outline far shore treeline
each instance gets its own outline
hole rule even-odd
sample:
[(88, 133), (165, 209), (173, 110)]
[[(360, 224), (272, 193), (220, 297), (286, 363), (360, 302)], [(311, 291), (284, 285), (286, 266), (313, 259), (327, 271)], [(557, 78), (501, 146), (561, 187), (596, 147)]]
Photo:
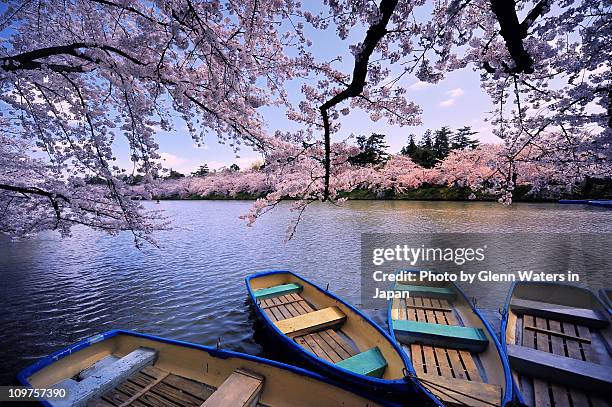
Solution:
[[(502, 155), (501, 145), (481, 144), (473, 137), (476, 133), (468, 125), (452, 131), (447, 125), (437, 130), (427, 130), (419, 137), (413, 134), (408, 137), (407, 144), (396, 154), (389, 154), (384, 134), (360, 135), (356, 137), (356, 145), (347, 157), (346, 170), (336, 176), (353, 177), (354, 185), (348, 190), (339, 191), (339, 196), (348, 199), (478, 200), (521, 201), (550, 201), (562, 198), (612, 198), (612, 179), (603, 177), (578, 179), (568, 187), (564, 180), (557, 179), (555, 171), (550, 171), (539, 161), (536, 165), (527, 154), (510, 168)], [(264, 197), (276, 190), (276, 175), (266, 172), (266, 163), (262, 161), (242, 170), (237, 164), (211, 171), (205, 162), (188, 176), (173, 169), (166, 170), (167, 176), (159, 178), (145, 188), (141, 176), (137, 175), (125, 180), (134, 190), (137, 199), (227, 199), (252, 200)], [(498, 186), (507, 176), (508, 171), (512, 171), (513, 186), (501, 192)], [(99, 180), (91, 178), (86, 182), (94, 184)]]

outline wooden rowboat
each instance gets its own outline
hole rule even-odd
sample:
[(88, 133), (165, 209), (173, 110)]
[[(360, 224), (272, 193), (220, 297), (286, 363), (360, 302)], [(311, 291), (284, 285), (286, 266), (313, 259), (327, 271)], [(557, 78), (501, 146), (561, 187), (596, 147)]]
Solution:
[(295, 367), (249, 355), (127, 331), (114, 330), (88, 339), (48, 356), (20, 372), (18, 378), (24, 385), (36, 388), (54, 388), (67, 390), (68, 398), (63, 400), (41, 400), (42, 404), (48, 406), (90, 406), (95, 407), (130, 406), (200, 406), (204, 407), (307, 406), (338, 406), (341, 399), (343, 406), (367, 407), (390, 404), (376, 402), (340, 386), (321, 376)]
[(409, 369), (433, 400), (441, 405), (454, 406), (501, 406), (512, 400), (512, 382), (508, 364), (496, 335), (486, 320), (454, 283), (450, 282), (437, 283), (416, 281), (406, 284), (396, 284), (394, 290), (402, 292), (409, 292), (409, 298), (394, 298), (389, 300), (389, 309), (388, 318), (390, 330), (411, 362)]
[(331, 293), (289, 271), (269, 271), (255, 274), (246, 278), (246, 283), (250, 298), (255, 306), (257, 315), (269, 329), (270, 333), (298, 357), (320, 372), (354, 386), (372, 392), (415, 395), (418, 389), (406, 375), (406, 362), (399, 348), (388, 334), (363, 314)]
[(599, 290), (599, 294), (600, 298), (610, 314), (612, 314), (612, 289), (609, 289), (603, 288)]
[(564, 406), (583, 407), (608, 406), (612, 378), (611, 339), (610, 316), (607, 310), (592, 292), (586, 289), (558, 283), (521, 282), (513, 284), (507, 297), (501, 329), (503, 345), (507, 352), (519, 402), (531, 406)]

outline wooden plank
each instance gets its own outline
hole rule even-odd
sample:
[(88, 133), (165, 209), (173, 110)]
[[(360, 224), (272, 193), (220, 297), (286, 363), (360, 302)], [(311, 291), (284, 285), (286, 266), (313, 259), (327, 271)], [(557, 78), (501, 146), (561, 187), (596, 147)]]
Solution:
[(599, 359), (594, 351), (593, 352), (592, 346), (590, 329), (588, 327), (580, 325), (576, 325), (579, 336), (581, 339), (579, 346), (582, 350), (584, 354), (584, 360), (594, 363), (598, 363)]
[(154, 366), (146, 366), (142, 369), (141, 369), (140, 373), (145, 374), (155, 379), (159, 378), (160, 377), (164, 377), (164, 378), (168, 376), (168, 372), (165, 371), (158, 368)]
[(565, 322), (569, 322), (576, 323), (598, 329), (602, 329), (608, 326), (608, 319), (592, 309), (570, 307), (562, 305), (514, 298), (510, 304), (512, 311), (521, 314), (528, 314), (545, 318), (550, 318)]
[(403, 319), (403, 320), (407, 319), (407, 304), (405, 299), (401, 298), (399, 298), (398, 300), (397, 298), (398, 304), (398, 312), (397, 319)]
[[(565, 340), (568, 356), (572, 358), (580, 360), (584, 360), (582, 353), (579, 346), (578, 342), (570, 340)], [(573, 335), (577, 335), (577, 332), (575, 324), (567, 322), (562, 322), (563, 332), (569, 333)]]
[(197, 382), (183, 377), (171, 374), (163, 380), (163, 383), (174, 387), (191, 395), (200, 399), (205, 400), (214, 392), (214, 389), (202, 383)]
[(425, 363), (423, 359), (422, 348), (421, 344), (411, 344), (410, 347), (410, 352), (413, 365), (417, 375), (425, 374)]
[(328, 356), (330, 360), (334, 363), (338, 362), (346, 358), (341, 356), (327, 343), (327, 341), (321, 336), (323, 336), (321, 332), (317, 332), (309, 335), (323, 350)]
[(431, 346), (422, 345), (423, 355), (423, 360), (426, 374), (440, 375), (437, 365), (435, 361), (434, 351)]
[(524, 328), (541, 334), (555, 336), (560, 338), (564, 338), (577, 341), (578, 342), (591, 343), (590, 338), (584, 338), (573, 335), (563, 333), (559, 331), (548, 329), (543, 328), (535, 326), (526, 325)]
[(440, 347), (435, 347), (434, 350), (436, 357), (438, 366), (441, 372), (441, 376), (451, 378), (453, 378), (452, 371), (448, 357), (447, 357), (445, 349)]
[(163, 380), (163, 379), (169, 375), (167, 372), (160, 375), (156, 375), (158, 376), (146, 386), (143, 388), (137, 393), (133, 395), (130, 399), (123, 403), (122, 403), (121, 407), (125, 407), (127, 406), (140, 397), (140, 396), (148, 391)]
[[(559, 321), (553, 320), (548, 320), (548, 327), (550, 330), (551, 349), (552, 353), (561, 356), (566, 356), (562, 336), (557, 335), (561, 330), (561, 325)], [(558, 385), (555, 383), (551, 383), (551, 390), (554, 400), (556, 406), (565, 407), (570, 407), (570, 402), (567, 387)]]
[(284, 334), (290, 336), (299, 336), (326, 328), (339, 325), (346, 320), (346, 315), (340, 311), (338, 307), (335, 306), (315, 311), (295, 317), (286, 319), (275, 323), (278, 329)]
[(317, 356), (316, 353), (310, 346), (307, 342), (304, 337), (296, 337), (294, 338), (293, 338), (295, 342), (301, 346), (306, 350), (311, 353)]
[(468, 377), (464, 368), (461, 361), (458, 351), (454, 349), (447, 349), (447, 353), (449, 357), (453, 371), (454, 377), (458, 379), (468, 380)]
[(116, 407), (116, 405), (104, 400), (105, 399), (99, 398), (89, 402), (87, 405), (89, 407)]
[[(431, 299), (427, 298), (431, 301), (429, 305), (406, 305), (406, 308), (420, 309), (434, 311), (448, 312), (452, 311), (452, 309), (447, 307), (444, 307), (438, 304), (437, 303), (439, 300), (435, 298)], [(434, 301), (436, 302), (435, 304)]]
[(310, 334), (309, 334), (302, 336), (311, 349), (314, 351), (315, 355), (329, 362), (335, 363), (332, 359), (318, 343), (312, 338)]
[(197, 406), (201, 405), (204, 399), (199, 398), (167, 384), (160, 382), (154, 386), (151, 390), (155, 394), (171, 401), (182, 406)]
[(256, 300), (260, 300), (272, 298), (277, 296), (282, 295), (293, 293), (297, 293), (301, 292), (304, 288), (300, 285), (295, 283), (289, 283), (261, 289), (253, 290), (253, 294)]
[(73, 386), (70, 391), (66, 400), (62, 400), (68, 405), (84, 405), (89, 401), (99, 397), (103, 394), (114, 388), (145, 366), (154, 363), (157, 357), (157, 351), (145, 348), (138, 348), (127, 355), (114, 362), (114, 363), (99, 370), (94, 374), (80, 381), (77, 386)]
[(297, 294), (293, 293), (295, 294), (290, 294), (289, 296), (295, 299), (299, 299), (298, 304), (299, 305), (307, 312), (311, 312), (315, 310), (313, 309), (301, 295)]
[(204, 407), (224, 407), (228, 406), (243, 407), (255, 405), (258, 401), (260, 395), (264, 384), (264, 378), (260, 376), (244, 370), (238, 369), (231, 374), (222, 384), (201, 406)]
[[(301, 299), (299, 299), (297, 300), (286, 301), (282, 303), (286, 305), (294, 303), (301, 301)], [(263, 306), (260, 308), (265, 309), (272, 307), (277, 305), (269, 305), (267, 306)]]
[(477, 367), (472, 356), (469, 352), (462, 350), (458, 350), (459, 356), (467, 372), (470, 381), (483, 382)]
[(570, 389), (570, 395), (572, 402), (573, 407), (590, 407), (589, 401), (587, 395), (580, 391), (575, 389)]
[(535, 407), (552, 407), (553, 403), (551, 399), (547, 382), (537, 378), (533, 378), (533, 387), (534, 393)]
[(419, 319), (417, 317), (415, 305), (414, 298), (407, 298), (405, 299), (406, 305), (406, 320), (411, 320), (415, 321)]
[(434, 346), (449, 347), (469, 350), (473, 352), (482, 352), (488, 346), (488, 340), (482, 329), (478, 328), (447, 325), (417, 321), (399, 320), (392, 321), (395, 337), (402, 343), (413, 343), (417, 342)]
[(153, 392), (149, 391), (138, 398), (135, 402), (139, 402), (143, 403), (148, 406), (155, 407), (178, 407), (176, 406), (185, 407), (194, 407), (194, 404), (187, 404), (183, 406), (176, 402), (171, 401)]
[(273, 298), (269, 299), (276, 305), (276, 310), (282, 314), (283, 318), (284, 319), (288, 319), (293, 317), (293, 316), (286, 307), (282, 304), (278, 298)]
[(575, 387), (590, 392), (601, 392), (606, 387), (612, 385), (612, 370), (608, 367), (593, 363), (565, 357), (542, 351), (514, 345), (507, 345), (507, 351), (511, 366), (519, 372), (544, 379), (553, 380), (558, 383)]
[[(533, 331), (523, 329), (522, 338), (522, 345), (531, 348), (536, 348), (535, 341), (535, 332)], [(523, 327), (527, 325), (535, 326), (534, 316), (529, 315), (525, 314), (523, 318), (524, 322)]]
[(355, 373), (368, 376), (381, 378), (388, 364), (378, 347), (374, 347), (349, 358), (336, 363), (336, 365)]
[(338, 333), (331, 329), (327, 329), (329, 330), (322, 331), (324, 332), (332, 338), (334, 342), (336, 342), (339, 347), (340, 347), (351, 356), (355, 356), (358, 352), (359, 351), (355, 349), (348, 343), (343, 339), (342, 339)]
[(103, 394), (101, 398), (105, 401), (116, 406), (118, 406), (129, 399), (131, 397), (130, 396), (123, 393), (116, 389), (113, 389)]
[(477, 407), (486, 407), (499, 406), (501, 402), (502, 391), (501, 386), (485, 383), (476, 383), (464, 380), (424, 374), (418, 377), (422, 384), (426, 387), (443, 402), (446, 406), (454, 406), (459, 405)]
[[(536, 332), (536, 341), (537, 349), (541, 351), (550, 352), (550, 346), (549, 335), (541, 332)], [(542, 330), (547, 331), (547, 321), (540, 317), (535, 317), (535, 325)]]

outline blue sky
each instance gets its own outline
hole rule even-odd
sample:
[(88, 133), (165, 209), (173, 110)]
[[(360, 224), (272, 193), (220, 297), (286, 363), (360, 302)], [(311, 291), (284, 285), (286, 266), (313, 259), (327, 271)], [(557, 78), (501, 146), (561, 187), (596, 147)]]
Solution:
[[(362, 134), (381, 133), (386, 134), (390, 152), (398, 152), (405, 144), (410, 133), (420, 135), (427, 129), (436, 129), (446, 125), (454, 129), (467, 125), (479, 132), (475, 137), (486, 143), (501, 142), (498, 138), (492, 135), (491, 128), (485, 121), (493, 107), (488, 96), (480, 86), (480, 75), (469, 67), (449, 74), (444, 80), (434, 85), (421, 82), (414, 76), (404, 78), (403, 84), (409, 88), (408, 97), (422, 108), (422, 125), (409, 127), (389, 126), (384, 119), (372, 123), (368, 114), (357, 110), (352, 110), (349, 116), (341, 117), (342, 127), (339, 133), (334, 136), (336, 140), (342, 140), (353, 134)], [(216, 169), (236, 163), (242, 168), (248, 167), (251, 163), (260, 159), (259, 154), (245, 147), (236, 158), (230, 146), (218, 144), (215, 135), (211, 133), (205, 140), (206, 145), (202, 148), (196, 147), (181, 123), (177, 121), (177, 130), (172, 133), (160, 133), (158, 140), (165, 166), (187, 174), (206, 162), (211, 169)], [(363, 30), (356, 30), (343, 42), (333, 30), (319, 31), (307, 30), (313, 41), (312, 52), (321, 59), (331, 59), (340, 54), (343, 60), (338, 66), (345, 72), (352, 72), (353, 57), (349, 50), (349, 45), (356, 43), (363, 37)], [(284, 108), (263, 107), (261, 111), (266, 121), (269, 132), (296, 129), (296, 124), (287, 120)], [(289, 93), (294, 102), (299, 101), (301, 82), (288, 83)], [(127, 156), (127, 151), (120, 151), (121, 155)]]

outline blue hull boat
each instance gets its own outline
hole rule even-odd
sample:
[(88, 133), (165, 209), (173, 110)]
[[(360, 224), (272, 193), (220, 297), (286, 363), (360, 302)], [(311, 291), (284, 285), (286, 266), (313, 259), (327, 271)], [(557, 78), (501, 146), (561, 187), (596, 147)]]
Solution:
[(289, 271), (267, 271), (248, 276), (246, 282), (249, 297), (253, 304), (257, 315), (275, 339), (281, 342), (285, 347), (315, 370), (355, 388), (359, 388), (369, 392), (402, 399), (404, 405), (421, 405), (418, 400), (422, 395), (412, 380), (406, 376), (406, 359), (397, 345), (389, 335), (365, 315), (330, 292)]

